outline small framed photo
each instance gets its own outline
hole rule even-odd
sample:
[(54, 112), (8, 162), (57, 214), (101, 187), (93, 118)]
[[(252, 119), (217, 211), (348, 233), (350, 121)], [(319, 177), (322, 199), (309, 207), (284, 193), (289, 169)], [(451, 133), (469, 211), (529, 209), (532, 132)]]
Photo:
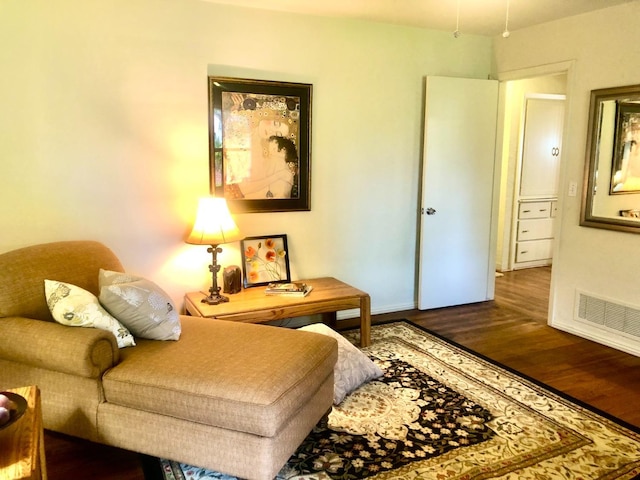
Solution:
[(311, 107), (312, 85), (308, 84), (220, 77), (211, 76), (209, 80), (210, 187), (212, 195), (225, 197), (232, 213), (299, 211), (310, 211), (310, 181)]
[(287, 237), (284, 233), (279, 235), (248, 237), (241, 241), (241, 250), (243, 270), (243, 282), (245, 288), (259, 286), (264, 286), (270, 283), (291, 283), (288, 253)]

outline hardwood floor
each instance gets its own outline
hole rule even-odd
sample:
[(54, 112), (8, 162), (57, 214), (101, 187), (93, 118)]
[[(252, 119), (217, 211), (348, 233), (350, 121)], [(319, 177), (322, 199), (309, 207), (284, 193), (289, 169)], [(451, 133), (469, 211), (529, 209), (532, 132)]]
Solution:
[(640, 358), (552, 328), (547, 325), (548, 310), (548, 296), (550, 285), (550, 266), (504, 273), (503, 277), (496, 278), (496, 292), (494, 301), (477, 304), (426, 311), (411, 311), (376, 317), (376, 321), (386, 318), (406, 318), (418, 324), (539, 381), (635, 426), (640, 428)]
[[(395, 319), (407, 319), (473, 350), (640, 428), (640, 357), (635, 357), (546, 326), (550, 269), (545, 267), (505, 273), (503, 277), (496, 278), (496, 297), (494, 301), (427, 311), (413, 310), (373, 316), (373, 324)], [(66, 480), (70, 478), (90, 478), (94, 480), (143, 480), (144, 476), (138, 454), (79, 440), (51, 432), (45, 432), (46, 454), (49, 480)], [(350, 328), (358, 325), (358, 319), (339, 321), (339, 328)]]

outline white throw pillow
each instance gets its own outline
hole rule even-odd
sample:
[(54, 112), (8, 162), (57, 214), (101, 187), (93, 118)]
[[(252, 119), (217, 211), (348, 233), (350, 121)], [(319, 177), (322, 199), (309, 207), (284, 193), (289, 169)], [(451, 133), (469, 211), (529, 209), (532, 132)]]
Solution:
[(110, 331), (115, 337), (120, 348), (135, 346), (134, 338), (128, 330), (107, 312), (102, 307), (95, 295), (75, 285), (51, 280), (45, 280), (45, 292), (47, 303), (52, 315), (57, 322), (69, 326), (78, 326), (95, 328)]
[(181, 326), (178, 312), (169, 296), (155, 283), (142, 277), (124, 273), (105, 270), (101, 269), (99, 275), (100, 294), (99, 299), (106, 310), (128, 328), (136, 337), (157, 340), (178, 340), (181, 333)]
[(342, 402), (345, 396), (356, 389), (364, 383), (375, 378), (379, 378), (383, 375), (383, 371), (365, 354), (340, 334), (329, 327), (321, 323), (316, 323), (299, 328), (299, 330), (308, 331), (323, 334), (335, 338), (338, 342), (338, 359), (334, 368), (334, 404), (337, 405)]

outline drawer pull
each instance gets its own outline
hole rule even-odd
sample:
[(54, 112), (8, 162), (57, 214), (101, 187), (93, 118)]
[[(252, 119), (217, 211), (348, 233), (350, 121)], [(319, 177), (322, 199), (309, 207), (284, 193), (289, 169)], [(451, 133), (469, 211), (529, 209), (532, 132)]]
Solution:
[(521, 233), (527, 233), (530, 231), (528, 230), (522, 230)]
[(530, 210), (523, 210), (523, 213), (529, 213), (532, 211)]

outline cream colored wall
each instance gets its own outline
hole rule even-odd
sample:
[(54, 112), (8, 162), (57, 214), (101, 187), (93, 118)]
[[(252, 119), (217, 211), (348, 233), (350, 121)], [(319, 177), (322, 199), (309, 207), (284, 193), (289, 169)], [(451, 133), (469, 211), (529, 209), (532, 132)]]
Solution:
[[(456, 39), (449, 33), (362, 22), (263, 12), (191, 0), (3, 0), (0, 6), (0, 175), (3, 184), (0, 190), (0, 252), (40, 242), (84, 238), (101, 240), (116, 252), (129, 271), (153, 278), (181, 305), (184, 292), (210, 286), (206, 247), (186, 246), (182, 240), (194, 214), (198, 196), (208, 194), (207, 75), (221, 73), (268, 79), (313, 83), (312, 204), (311, 212), (240, 215), (236, 220), (245, 235), (288, 234), (292, 277), (336, 276), (370, 293), (374, 313), (415, 307), (415, 278), (424, 78), (428, 74), (486, 78), (492, 66), (491, 39), (466, 35)], [(226, 247), (219, 260), (225, 265), (239, 262), (238, 243)]]
[(568, 85), (568, 120), (565, 125), (564, 162), (561, 174), (560, 189), (562, 193), (559, 200), (562, 219), (554, 256), (550, 308), (550, 322), (557, 327), (640, 355), (640, 341), (631, 337), (603, 331), (575, 320), (574, 307), (577, 290), (639, 308), (638, 281), (640, 258), (637, 254), (640, 235), (610, 231), (579, 226), (580, 204), (580, 192), (574, 197), (567, 196), (569, 182), (573, 181), (582, 186), (590, 91), (593, 89), (640, 83), (640, 65), (637, 61), (639, 50), (637, 20), (640, 16), (640, 2), (632, 2), (618, 6), (514, 32), (507, 41), (498, 37), (494, 41), (497, 72), (513, 72), (561, 62), (573, 62)]

